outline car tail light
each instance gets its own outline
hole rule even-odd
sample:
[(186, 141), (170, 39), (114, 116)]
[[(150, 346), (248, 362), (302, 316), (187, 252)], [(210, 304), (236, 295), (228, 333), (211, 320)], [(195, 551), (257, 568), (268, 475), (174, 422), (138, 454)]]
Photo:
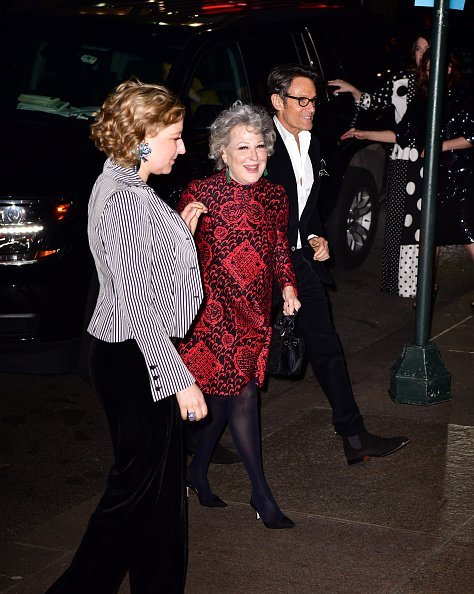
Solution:
[(58, 253), (61, 247), (46, 245), (47, 239), (54, 230), (54, 226), (59, 225), (70, 213), (73, 202), (55, 199), (36, 200), (28, 199), (0, 199), (0, 264), (21, 264), (32, 263)]

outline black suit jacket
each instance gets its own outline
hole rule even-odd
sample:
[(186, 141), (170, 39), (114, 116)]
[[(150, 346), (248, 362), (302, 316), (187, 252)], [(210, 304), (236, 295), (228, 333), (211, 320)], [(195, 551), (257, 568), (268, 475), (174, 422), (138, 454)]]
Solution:
[(304, 254), (312, 264), (314, 270), (318, 275), (322, 282), (328, 284), (332, 283), (332, 278), (324, 263), (313, 260), (314, 251), (308, 243), (306, 237), (311, 234), (325, 236), (324, 230), (317, 207), (317, 203), (320, 186), (320, 177), (319, 173), (321, 166), (320, 145), (316, 136), (312, 134), (308, 153), (312, 163), (314, 175), (314, 182), (305, 207), (299, 220), (298, 206), (297, 183), (289, 154), (278, 130), (276, 130), (275, 152), (268, 160), (267, 167), (269, 180), (284, 187), (289, 198), (289, 222), (288, 233), (290, 248), (293, 253), (296, 249), (299, 228)]

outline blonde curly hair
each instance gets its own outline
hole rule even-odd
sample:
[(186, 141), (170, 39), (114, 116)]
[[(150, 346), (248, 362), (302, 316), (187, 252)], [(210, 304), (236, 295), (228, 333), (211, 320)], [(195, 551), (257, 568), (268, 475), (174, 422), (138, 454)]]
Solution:
[(119, 85), (107, 98), (98, 113), (95, 121), (91, 126), (91, 137), (98, 148), (120, 165), (126, 167), (131, 167), (135, 165), (139, 158), (137, 147), (147, 136), (154, 136), (160, 129), (176, 123), (184, 118), (185, 108), (177, 96), (171, 91), (162, 85), (142, 83), (136, 79), (131, 79)]

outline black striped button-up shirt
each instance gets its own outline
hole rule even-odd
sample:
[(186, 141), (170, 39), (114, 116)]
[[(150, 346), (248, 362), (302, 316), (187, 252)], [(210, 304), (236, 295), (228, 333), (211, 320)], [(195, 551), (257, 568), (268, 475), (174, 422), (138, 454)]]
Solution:
[(100, 284), (98, 300), (88, 330), (91, 335), (106, 342), (122, 342), (128, 339), (135, 339), (143, 355), (148, 368), (154, 401), (171, 395), (191, 385), (195, 380), (180, 358), (170, 337), (183, 337), (190, 327), (202, 301), (203, 293), (195, 244), (189, 229), (176, 211), (172, 209), (131, 169), (125, 169), (109, 159), (95, 184), (90, 197), (88, 231), (90, 248), (94, 257)]

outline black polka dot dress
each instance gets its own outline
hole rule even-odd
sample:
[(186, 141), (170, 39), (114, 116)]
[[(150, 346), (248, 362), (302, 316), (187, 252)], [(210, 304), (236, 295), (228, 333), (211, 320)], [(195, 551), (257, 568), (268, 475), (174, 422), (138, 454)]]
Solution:
[(415, 297), (416, 293), (421, 215), (421, 201), (423, 181), (422, 161), (418, 149), (413, 146), (402, 148), (399, 144), (395, 144), (390, 157), (388, 172), (386, 195), (386, 220), (382, 266), (382, 290), (390, 294), (397, 294), (403, 297)]
[(399, 141), (390, 151), (387, 168), (386, 197), (386, 221), (382, 262), (381, 289), (388, 294), (396, 294), (406, 297), (415, 297), (416, 291), (422, 184), (422, 174), (421, 163), (416, 145), (417, 141), (414, 126), (405, 126), (405, 115), (415, 96), (416, 82), (414, 71), (400, 71), (384, 82), (380, 89), (371, 94), (363, 93), (357, 107), (364, 109), (392, 108), (394, 119), (393, 130), (400, 128)]

